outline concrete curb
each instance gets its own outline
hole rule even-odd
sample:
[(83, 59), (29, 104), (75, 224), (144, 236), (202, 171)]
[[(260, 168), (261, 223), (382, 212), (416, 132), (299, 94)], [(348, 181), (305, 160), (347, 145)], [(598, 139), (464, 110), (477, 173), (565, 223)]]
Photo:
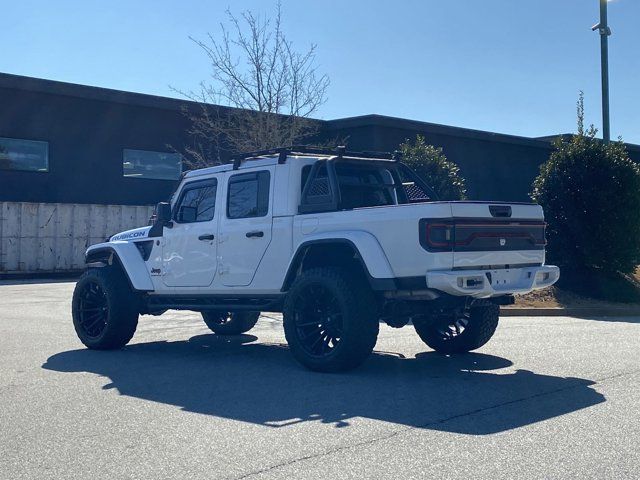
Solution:
[(69, 270), (54, 272), (0, 272), (0, 280), (18, 281), (21, 280), (65, 280), (63, 279), (73, 280), (79, 278), (84, 271), (84, 269), (79, 269), (77, 270)]
[(502, 308), (500, 312), (500, 316), (564, 316), (581, 317), (585, 318), (599, 316), (613, 316), (617, 317), (632, 316), (640, 316), (640, 307), (635, 307), (624, 308), (612, 307), (614, 308), (598, 307), (584, 307), (564, 308), (560, 307), (552, 308)]

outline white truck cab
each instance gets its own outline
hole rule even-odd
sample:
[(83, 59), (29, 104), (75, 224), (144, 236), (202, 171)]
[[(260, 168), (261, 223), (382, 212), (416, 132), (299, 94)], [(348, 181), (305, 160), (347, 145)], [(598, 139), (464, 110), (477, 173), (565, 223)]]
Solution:
[(287, 340), (295, 357), (310, 369), (326, 371), (344, 370), (359, 365), (374, 348), (380, 319), (397, 328), (411, 321), (423, 341), (440, 352), (457, 353), (481, 347), (493, 334), (498, 323), (499, 306), (513, 302), (513, 295), (551, 286), (560, 277), (558, 267), (545, 265), (545, 225), (541, 207), (533, 204), (490, 202), (439, 202), (427, 183), (391, 155), (361, 153), (301, 147), (243, 154), (230, 164), (186, 172), (170, 203), (158, 203), (153, 225), (120, 233), (87, 250), (87, 271), (77, 284), (73, 305), (74, 324), (81, 340), (90, 348), (115, 348), (129, 342), (141, 313), (159, 314), (169, 309), (187, 309), (201, 312), (207, 325), (218, 334), (238, 334), (252, 329), (261, 311), (282, 311)]

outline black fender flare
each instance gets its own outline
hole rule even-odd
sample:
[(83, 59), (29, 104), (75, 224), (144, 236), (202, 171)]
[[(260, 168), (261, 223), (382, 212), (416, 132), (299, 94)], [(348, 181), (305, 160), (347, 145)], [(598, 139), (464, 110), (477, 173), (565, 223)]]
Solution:
[(150, 276), (147, 270), (147, 266), (134, 243), (130, 242), (123, 242), (115, 244), (107, 244), (94, 247), (90, 247), (85, 256), (85, 261), (88, 268), (99, 268), (107, 266), (116, 265), (121, 269), (128, 281), (133, 291), (154, 291)]
[(366, 277), (369, 284), (372, 289), (381, 291), (398, 289), (394, 278), (376, 278), (371, 275), (369, 269), (363, 259), (360, 251), (355, 243), (349, 239), (343, 238), (335, 238), (333, 239), (315, 239), (304, 242), (299, 245), (290, 263), (281, 288), (282, 293), (288, 290), (298, 274), (299, 270), (310, 247), (317, 245), (335, 245), (348, 246), (356, 255), (356, 259), (360, 265)]

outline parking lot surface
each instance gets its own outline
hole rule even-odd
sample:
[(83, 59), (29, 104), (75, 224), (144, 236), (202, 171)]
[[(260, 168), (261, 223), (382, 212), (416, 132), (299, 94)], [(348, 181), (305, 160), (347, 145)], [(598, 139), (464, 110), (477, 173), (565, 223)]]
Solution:
[(219, 337), (209, 332), (197, 313), (170, 312), (160, 317), (142, 316), (134, 341), (121, 351), (88, 351), (77, 341), (69, 315), (73, 283), (5, 283), (0, 285), (0, 479), (242, 478), (487, 478), (640, 478), (640, 318), (504, 317), (493, 340), (477, 352), (455, 357), (440, 356), (421, 343), (411, 326), (396, 330), (383, 325), (375, 353), (360, 369), (344, 374), (319, 374), (306, 371), (293, 360), (285, 344), (279, 314), (265, 314), (253, 330), (238, 337)]

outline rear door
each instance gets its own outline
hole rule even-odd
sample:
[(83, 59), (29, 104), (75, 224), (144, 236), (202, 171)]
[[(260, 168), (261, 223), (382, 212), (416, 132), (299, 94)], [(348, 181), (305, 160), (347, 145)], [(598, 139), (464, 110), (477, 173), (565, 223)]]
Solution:
[(273, 165), (247, 172), (235, 171), (226, 173), (226, 210), (221, 217), (219, 233), (218, 258), (218, 268), (221, 283), (226, 286), (245, 286), (251, 283), (258, 267), (272, 239), (272, 215), (274, 172)]
[(163, 258), (162, 275), (164, 284), (169, 287), (206, 287), (212, 283), (216, 273), (217, 261), (217, 247), (216, 242), (217, 220), (220, 215), (216, 208), (218, 192), (218, 178), (211, 178), (204, 180), (198, 180), (185, 183), (180, 192), (179, 197), (174, 207), (172, 228), (164, 228), (163, 237)]

